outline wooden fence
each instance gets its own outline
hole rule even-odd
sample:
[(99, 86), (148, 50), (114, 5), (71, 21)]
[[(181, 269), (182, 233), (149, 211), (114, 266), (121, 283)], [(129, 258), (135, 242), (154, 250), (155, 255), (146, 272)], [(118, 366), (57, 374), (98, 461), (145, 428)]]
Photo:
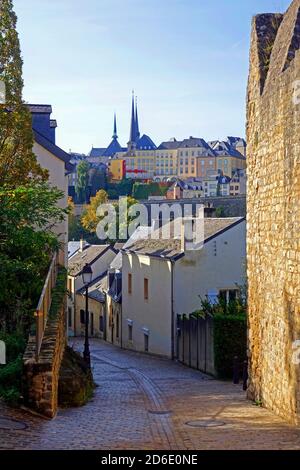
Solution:
[(209, 315), (204, 318), (200, 317), (182, 315), (177, 317), (177, 357), (180, 362), (190, 367), (212, 375), (216, 375), (214, 360), (214, 349), (213, 326), (213, 319)]
[(51, 305), (52, 297), (52, 291), (56, 284), (59, 262), (61, 255), (60, 253), (55, 253), (52, 259), (51, 263), (45, 282), (38, 304), (35, 314), (36, 320), (36, 335), (35, 356), (37, 361), (38, 361), (44, 334)]

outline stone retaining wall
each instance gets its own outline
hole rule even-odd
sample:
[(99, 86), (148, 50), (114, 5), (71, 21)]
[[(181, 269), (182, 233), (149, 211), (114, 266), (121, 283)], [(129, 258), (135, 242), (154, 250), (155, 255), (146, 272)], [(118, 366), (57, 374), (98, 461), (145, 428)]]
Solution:
[(40, 355), (37, 363), (34, 356), (35, 346), (35, 337), (30, 338), (24, 357), (23, 392), (25, 406), (49, 418), (53, 418), (56, 414), (58, 406), (58, 384), (60, 368), (66, 343), (65, 306), (62, 306), (56, 320), (48, 320), (43, 340)]

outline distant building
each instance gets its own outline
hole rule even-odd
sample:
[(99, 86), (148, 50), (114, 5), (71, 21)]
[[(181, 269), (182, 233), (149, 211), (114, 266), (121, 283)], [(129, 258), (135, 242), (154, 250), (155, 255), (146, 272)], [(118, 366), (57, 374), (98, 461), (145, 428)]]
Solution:
[(241, 195), (245, 195), (246, 193), (246, 187), (247, 183), (246, 170), (237, 170), (234, 174), (231, 180), (230, 187), (230, 195), (232, 196)]
[[(216, 156), (216, 170), (221, 174), (231, 177), (237, 170), (241, 170), (246, 168), (246, 157), (237, 150), (237, 148), (241, 148), (245, 152), (247, 151), (242, 147), (237, 147), (238, 142), (246, 142), (242, 139), (238, 139), (234, 145), (231, 145), (230, 140), (224, 141), (217, 141), (209, 142), (209, 144), (213, 150)], [(233, 139), (232, 137), (227, 139)]]
[(219, 196), (229, 196), (230, 194), (230, 187), (231, 178), (222, 175), (217, 178), (218, 183), (217, 194)]
[(205, 140), (201, 138), (196, 138), (191, 136), (189, 139), (186, 139), (181, 142), (178, 148), (178, 174), (180, 178), (199, 177), (203, 177), (210, 173), (216, 171), (216, 161), (214, 152)]
[(109, 159), (115, 155), (119, 152), (125, 152), (127, 148), (122, 148), (118, 140), (117, 130), (117, 126), (116, 113), (114, 116), (114, 126), (112, 140), (109, 145), (105, 148), (92, 148), (88, 156), (88, 160), (92, 163), (96, 164), (101, 163), (107, 164)]
[(202, 178), (202, 184), (205, 198), (206, 197), (216, 197), (218, 194), (218, 186), (219, 174), (215, 174), (213, 175)]
[(144, 134), (141, 136), (139, 128), (139, 122), (138, 117), (137, 104), (132, 95), (132, 107), (131, 116), (130, 137), (127, 146), (127, 150), (124, 154), (117, 153), (117, 157), (125, 159), (126, 165), (126, 176), (127, 178), (144, 180), (153, 179), (155, 172), (155, 165), (156, 145), (148, 135)]
[(157, 181), (171, 181), (178, 176), (178, 149), (181, 143), (174, 138), (169, 141), (162, 142), (156, 151), (155, 168), (155, 175), (154, 179)]
[(186, 182), (181, 180), (177, 180), (169, 189), (167, 193), (167, 199), (185, 199), (198, 198), (203, 197), (204, 194), (202, 186), (202, 183), (198, 182)]
[(228, 137), (227, 141), (217, 141), (207, 142), (202, 138), (197, 138), (191, 137), (182, 141), (178, 141), (174, 138), (167, 142), (162, 142), (156, 151), (155, 172), (154, 181), (174, 181), (176, 177), (184, 180), (191, 178), (206, 178), (212, 176), (217, 173), (230, 177), (235, 171), (246, 169), (246, 143), (244, 139), (236, 137)]
[(126, 164), (125, 160), (117, 158), (111, 158), (108, 162), (108, 176), (110, 180), (115, 181), (119, 181), (123, 180), (126, 176)]
[[(129, 142), (126, 147), (121, 147), (118, 141), (117, 131), (116, 116), (114, 118), (114, 129), (112, 141), (107, 148), (92, 148), (87, 160), (94, 163), (98, 162), (104, 163), (112, 168), (113, 175), (118, 177), (113, 179), (120, 180), (119, 174), (126, 170), (125, 177), (133, 179), (140, 179), (144, 180), (153, 179), (155, 171), (155, 152), (157, 147), (151, 138), (147, 134), (140, 135), (138, 113), (136, 100), (133, 94), (132, 99), (131, 121)], [(115, 160), (118, 161), (125, 160), (125, 167), (120, 163), (109, 163)]]

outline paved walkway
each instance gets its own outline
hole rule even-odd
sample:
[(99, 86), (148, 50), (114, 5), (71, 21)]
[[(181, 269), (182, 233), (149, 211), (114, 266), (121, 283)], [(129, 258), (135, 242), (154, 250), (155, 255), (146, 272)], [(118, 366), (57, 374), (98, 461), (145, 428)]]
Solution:
[[(11, 410), (0, 404), (0, 449), (96, 449), (100, 450), (129, 449), (157, 450), (248, 449), (300, 449), (300, 429), (285, 424), (271, 413), (247, 401), (241, 387), (214, 380), (198, 372), (169, 361), (120, 350), (103, 342), (94, 340), (92, 344), (92, 356), (95, 379), (99, 386), (92, 401), (86, 407), (60, 411), (56, 419), (49, 421), (19, 411)], [(11, 424), (16, 430), (1, 429), (1, 421), (3, 426)], [(192, 421), (202, 425), (194, 428), (187, 424)], [(18, 422), (3, 421), (3, 418), (14, 419)], [(81, 344), (76, 343), (76, 347), (82, 348)]]

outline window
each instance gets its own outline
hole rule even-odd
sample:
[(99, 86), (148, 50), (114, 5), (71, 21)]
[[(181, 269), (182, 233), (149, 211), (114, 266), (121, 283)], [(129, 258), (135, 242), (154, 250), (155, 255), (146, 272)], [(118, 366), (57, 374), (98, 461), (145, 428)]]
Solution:
[(128, 275), (128, 294), (132, 294), (132, 275), (130, 272)]
[(133, 340), (133, 327), (132, 325), (128, 325), (128, 340), (131, 341)]
[(68, 283), (68, 288), (69, 292), (72, 292), (72, 280), (73, 279), (69, 278)]
[(68, 310), (68, 325), (71, 329), (72, 325), (72, 308), (69, 307)]
[(144, 278), (144, 300), (149, 300), (149, 280), (146, 278)]
[(235, 190), (238, 191), (239, 190), (239, 186), (235, 186)]
[(85, 312), (84, 310), (80, 310), (80, 322), (81, 324), (85, 324)]
[(100, 314), (99, 321), (99, 330), (102, 332), (104, 332), (104, 317), (101, 315)]
[(219, 293), (219, 298), (227, 303), (231, 302), (237, 299), (237, 297), (239, 290), (237, 289), (230, 289), (226, 290), (221, 290)]
[(144, 334), (144, 351), (147, 352), (149, 351), (149, 338), (148, 334)]

